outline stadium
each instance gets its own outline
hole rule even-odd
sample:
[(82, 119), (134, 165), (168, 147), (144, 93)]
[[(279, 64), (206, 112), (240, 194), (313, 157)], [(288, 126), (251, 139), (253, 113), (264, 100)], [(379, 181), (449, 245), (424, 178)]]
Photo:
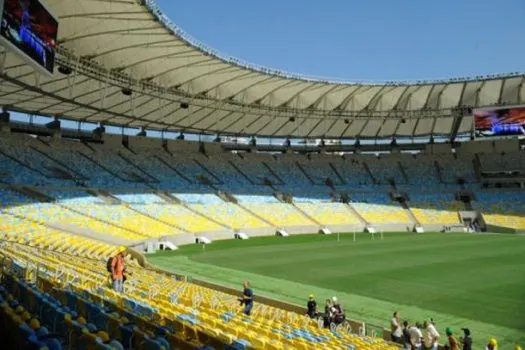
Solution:
[[(459, 339), (468, 327), (477, 350), (494, 338), (504, 350), (525, 343), (524, 321), (525, 187), (525, 155), (523, 138), (525, 121), (525, 73), (430, 81), (372, 83), (322, 80), (263, 67), (225, 56), (189, 36), (165, 15), (153, 0), (48, 1), (0, 0), (0, 260), (0, 334), (8, 349), (398, 349), (404, 346), (392, 338), (391, 319), (395, 311), (414, 328), (425, 321), (440, 333), (439, 346), (447, 345), (447, 332)], [(307, 316), (307, 300), (316, 300), (320, 315)]]

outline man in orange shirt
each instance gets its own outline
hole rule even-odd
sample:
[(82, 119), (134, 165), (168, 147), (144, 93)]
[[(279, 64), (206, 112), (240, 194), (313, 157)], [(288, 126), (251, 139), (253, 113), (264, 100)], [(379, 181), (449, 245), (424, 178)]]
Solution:
[(115, 291), (119, 293), (123, 293), (123, 284), (125, 265), (124, 258), (124, 254), (125, 248), (120, 248), (116, 256), (112, 260), (112, 272), (113, 286)]

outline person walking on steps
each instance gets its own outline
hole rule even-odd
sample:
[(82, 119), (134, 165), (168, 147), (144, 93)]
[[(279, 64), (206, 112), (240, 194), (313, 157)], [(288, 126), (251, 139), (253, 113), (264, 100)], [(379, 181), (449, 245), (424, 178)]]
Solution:
[(244, 281), (243, 284), (243, 292), (242, 296), (239, 300), (242, 306), (244, 305), (243, 313), (248, 316), (249, 316), (253, 307), (253, 292), (248, 281)]
[(111, 275), (113, 282), (113, 286), (114, 290), (118, 293), (123, 293), (123, 288), (124, 274), (125, 268), (124, 253), (126, 249), (125, 247), (120, 247), (117, 252), (117, 253), (113, 258), (111, 262)]

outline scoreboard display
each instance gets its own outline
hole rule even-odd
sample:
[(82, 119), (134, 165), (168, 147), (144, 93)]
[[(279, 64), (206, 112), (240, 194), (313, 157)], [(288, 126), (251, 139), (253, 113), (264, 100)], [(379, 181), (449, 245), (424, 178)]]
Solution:
[(484, 109), (474, 111), (475, 126), (477, 131), (483, 132), (486, 136), (487, 134), (494, 135), (521, 135), (525, 134), (525, 107), (520, 106), (506, 108)]
[(24, 60), (45, 74), (53, 74), (55, 62), (55, 50), (58, 28), (58, 20), (54, 17), (41, 0), (0, 0), (0, 44), (19, 55)]

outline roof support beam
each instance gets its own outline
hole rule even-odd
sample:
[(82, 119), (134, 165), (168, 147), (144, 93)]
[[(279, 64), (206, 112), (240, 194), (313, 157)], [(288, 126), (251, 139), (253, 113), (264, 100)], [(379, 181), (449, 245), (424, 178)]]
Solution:
[(464, 114), (464, 110), (458, 108), (452, 112), (454, 116), (453, 125), (452, 123), (452, 128), (449, 141), (452, 143), (455, 141), (458, 131), (463, 119)]

